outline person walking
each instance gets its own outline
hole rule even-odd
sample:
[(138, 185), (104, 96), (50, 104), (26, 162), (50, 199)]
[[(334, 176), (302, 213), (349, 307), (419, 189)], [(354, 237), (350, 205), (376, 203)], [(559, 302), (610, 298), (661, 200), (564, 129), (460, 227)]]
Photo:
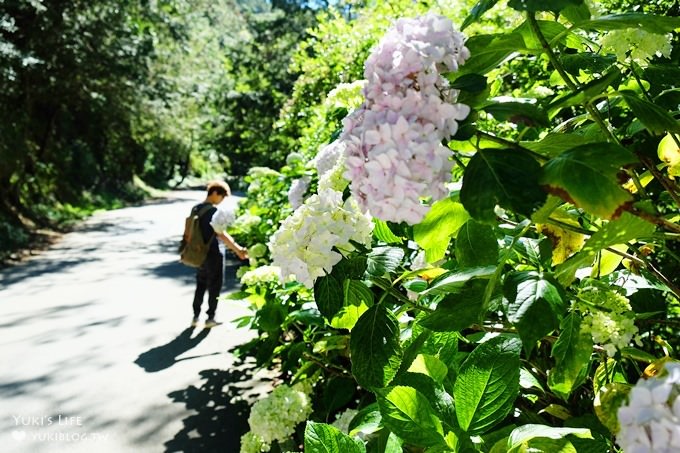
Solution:
[(224, 271), (223, 264), (224, 259), (217, 241), (222, 241), (228, 249), (234, 252), (239, 259), (244, 260), (248, 257), (246, 248), (239, 245), (226, 231), (227, 224), (224, 223), (224, 212), (218, 210), (217, 206), (227, 197), (231, 195), (231, 190), (227, 183), (222, 181), (208, 182), (206, 199), (192, 208), (192, 213), (198, 213), (208, 207), (199, 219), (199, 223), (203, 239), (207, 244), (210, 240), (208, 254), (202, 265), (197, 269), (196, 278), (196, 286), (193, 303), (193, 317), (191, 327), (197, 326), (206, 289), (208, 293), (208, 307), (205, 328), (211, 328), (220, 324), (215, 318), (218, 299), (223, 282), (223, 275)]

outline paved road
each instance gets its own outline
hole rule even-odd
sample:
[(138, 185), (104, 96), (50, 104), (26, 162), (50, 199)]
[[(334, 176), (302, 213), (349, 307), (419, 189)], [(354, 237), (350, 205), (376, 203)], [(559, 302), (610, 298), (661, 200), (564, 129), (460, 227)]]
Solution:
[[(266, 390), (266, 379), (252, 379), (252, 364), (236, 363), (229, 350), (253, 337), (249, 330), (236, 330), (229, 322), (210, 330), (188, 328), (192, 313), (193, 271), (177, 262), (175, 248), (190, 206), (204, 197), (202, 192), (171, 192), (169, 198), (144, 205), (97, 214), (45, 252), (20, 265), (0, 271), (0, 452), (61, 452), (237, 452), (241, 434), (246, 430), (248, 406), (243, 399)], [(243, 302), (221, 301), (217, 317), (225, 322), (248, 313)], [(238, 262), (227, 261), (227, 277), (234, 275)], [(227, 279), (225, 291), (236, 284), (233, 279)]]

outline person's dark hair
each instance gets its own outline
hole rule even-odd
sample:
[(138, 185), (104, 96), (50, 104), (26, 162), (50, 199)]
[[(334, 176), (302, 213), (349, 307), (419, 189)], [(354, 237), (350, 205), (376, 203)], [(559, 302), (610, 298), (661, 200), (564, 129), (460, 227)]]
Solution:
[(231, 195), (231, 191), (229, 185), (222, 181), (212, 181), (207, 184), (207, 193), (209, 197), (212, 193), (216, 193), (225, 197)]

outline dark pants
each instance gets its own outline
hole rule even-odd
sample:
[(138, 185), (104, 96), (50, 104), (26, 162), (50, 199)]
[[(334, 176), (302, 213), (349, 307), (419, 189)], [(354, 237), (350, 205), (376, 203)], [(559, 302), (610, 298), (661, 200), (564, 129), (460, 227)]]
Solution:
[(196, 279), (196, 287), (193, 305), (194, 316), (198, 317), (200, 313), (206, 288), (208, 292), (208, 307), (207, 314), (209, 318), (214, 318), (217, 306), (217, 302), (223, 282), (223, 258), (221, 254), (217, 254), (209, 253), (203, 265), (197, 270)]

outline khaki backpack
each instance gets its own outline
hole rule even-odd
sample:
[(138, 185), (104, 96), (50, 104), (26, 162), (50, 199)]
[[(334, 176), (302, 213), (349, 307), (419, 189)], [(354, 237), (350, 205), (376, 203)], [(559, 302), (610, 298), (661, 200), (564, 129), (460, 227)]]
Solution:
[(200, 218), (214, 206), (208, 205), (199, 210), (192, 209), (191, 214), (185, 220), (185, 225), (183, 237), (180, 247), (180, 261), (184, 264), (191, 267), (200, 267), (205, 260), (208, 253), (209, 247), (214, 235), (206, 242), (204, 242), (200, 226)]

